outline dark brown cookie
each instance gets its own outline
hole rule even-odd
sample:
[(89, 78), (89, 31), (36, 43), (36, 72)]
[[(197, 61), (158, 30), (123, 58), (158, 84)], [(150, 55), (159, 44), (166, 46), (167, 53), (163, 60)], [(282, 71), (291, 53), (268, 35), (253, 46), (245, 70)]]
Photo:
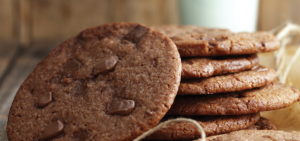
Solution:
[(259, 88), (231, 93), (227, 93), (208, 95), (184, 96), (177, 96), (171, 108), (167, 114), (172, 115), (234, 115), (254, 113), (264, 111), (274, 110), (287, 107), (296, 102), (299, 101), (300, 93), (296, 88), (285, 85), (278, 82), (274, 82), (266, 86)]
[(210, 57), (192, 58), (188, 58), (182, 59), (182, 69), (181, 78), (183, 79), (194, 78), (198, 78), (209, 77), (214, 75), (218, 75), (222, 74), (239, 72), (250, 69), (258, 65), (259, 61), (258, 57), (255, 53), (251, 55), (237, 56), (226, 56)]
[[(285, 131), (267, 130), (239, 130), (241, 131), (230, 132), (232, 133), (220, 135), (208, 137), (207, 136), (206, 141), (300, 141), (300, 132), (298, 131), (291, 131), (289, 132)], [(193, 140), (196, 141), (201, 141), (201, 139), (196, 139), (198, 140)]]
[(276, 126), (269, 120), (262, 117), (261, 117), (258, 122), (248, 127), (247, 129), (252, 130), (277, 130)]
[[(191, 117), (187, 117), (198, 121), (198, 122), (203, 128), (205, 132), (206, 136), (214, 135), (231, 132), (234, 131), (244, 129), (256, 123), (260, 118), (260, 114), (259, 113), (255, 113), (253, 114), (240, 115), (228, 116), (211, 116)], [(177, 123), (171, 123), (165, 126), (161, 129), (155, 132), (146, 138), (148, 140), (183, 140), (200, 138), (201, 134), (198, 129), (194, 124), (186, 122), (179, 122)], [(164, 120), (171, 119), (170, 117), (165, 117)], [(177, 117), (173, 117), (171, 118), (175, 118)]]
[(265, 32), (245, 33), (246, 32), (238, 33), (233, 33), (228, 30), (224, 29), (219, 29), (207, 28), (196, 26), (190, 26), (166, 25), (161, 26), (156, 26), (151, 28), (161, 31), (171, 38), (176, 45), (179, 51), (181, 57), (202, 56), (209, 56), (232, 55), (251, 54), (255, 53), (275, 51), (279, 48), (280, 42), (276, 37), (269, 33)]
[(257, 67), (257, 68), (250, 70), (231, 74), (216, 76), (206, 78), (196, 79), (190, 79), (182, 80), (179, 87), (178, 95), (194, 95), (209, 94), (220, 93), (229, 92), (240, 91), (257, 87), (261, 87), (269, 84), (276, 80), (276, 73), (274, 69), (263, 67)]
[(131, 23), (112, 23), (90, 28), (81, 32), (79, 35), (64, 42), (52, 52), (41, 62), (37, 66), (34, 70), (23, 83), (15, 96), (9, 115), (7, 127), (7, 135), (10, 140), (36, 140), (41, 139), (46, 140), (50, 139), (59, 140), (101, 140), (105, 141), (114, 140), (127, 141), (132, 140), (144, 132), (156, 126), (171, 106), (177, 92), (180, 81), (181, 65), (180, 57), (176, 47), (170, 39), (161, 33), (150, 29), (139, 24)]

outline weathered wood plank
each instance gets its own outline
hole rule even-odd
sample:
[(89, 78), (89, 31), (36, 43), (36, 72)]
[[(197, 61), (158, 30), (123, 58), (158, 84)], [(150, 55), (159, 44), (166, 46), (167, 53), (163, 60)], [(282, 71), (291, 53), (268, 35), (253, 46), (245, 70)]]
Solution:
[(15, 54), (17, 51), (17, 43), (15, 42), (0, 41), (0, 81), (4, 73), (9, 66), (9, 64), (13, 58)]
[(0, 87), (0, 104), (1, 102), (0, 109), (0, 114), (5, 115), (7, 115), (12, 102), (15, 95), (23, 81), (26, 79), (29, 74), (34, 68), (40, 60), (41, 59), (36, 58), (26, 57), (22, 57), (17, 59), (15, 65), (12, 69), (10, 73), (3, 82), (1, 86)]
[(137, 22), (142, 23), (148, 25), (167, 24), (174, 23), (174, 24), (178, 23), (179, 16), (178, 15), (178, 10), (177, 1), (173, 0), (163, 0), (165, 1), (157, 0), (110, 0), (87, 0), (83, 2), (80, 0), (64, 1), (66, 0), (32, 0), (32, 37), (34, 41), (38, 41), (52, 39), (64, 40), (65, 39), (74, 36), (82, 30), (92, 26), (96, 26), (104, 23), (115, 22)]
[(23, 47), (28, 47), (32, 41), (32, 22), (32, 4), (32, 0), (21, 0), (19, 1), (20, 3), (20, 16), (18, 20), (19, 20), (19, 42), (22, 46)]
[(0, 39), (5, 40), (11, 40), (14, 36), (13, 30), (14, 26), (14, 20), (13, 22), (14, 13), (13, 8), (14, 10), (14, 5), (13, 0), (0, 0)]

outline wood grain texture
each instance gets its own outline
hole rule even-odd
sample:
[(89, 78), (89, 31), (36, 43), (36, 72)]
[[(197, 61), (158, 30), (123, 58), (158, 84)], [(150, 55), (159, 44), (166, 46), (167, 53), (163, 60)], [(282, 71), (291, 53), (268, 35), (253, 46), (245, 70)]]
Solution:
[(1, 78), (11, 62), (11, 61), (13, 58), (17, 51), (17, 43), (13, 42), (7, 42), (7, 41), (5, 42), (0, 40), (0, 81), (1, 79)]
[(21, 0), (19, 1), (20, 5), (20, 18), (18, 19), (19, 21), (19, 41), (22, 45), (23, 46), (28, 47), (32, 41), (32, 17), (32, 0)]
[(177, 24), (179, 19), (177, 12), (177, 1), (171, 0), (142, 0), (144, 1), (138, 0), (87, 0), (83, 2), (80, 0), (72, 0), (72, 2), (64, 0), (32, 0), (32, 37), (34, 41), (39, 40), (57, 39), (62, 40), (74, 36), (79, 32), (89, 27), (111, 22), (137, 22), (148, 25), (168, 24), (172, 23)]
[(15, 34), (14, 33), (14, 13), (15, 15), (14, 8), (15, 10), (14, 3), (16, 1), (12, 0), (0, 0), (0, 39), (3, 40), (11, 40), (13, 39)]

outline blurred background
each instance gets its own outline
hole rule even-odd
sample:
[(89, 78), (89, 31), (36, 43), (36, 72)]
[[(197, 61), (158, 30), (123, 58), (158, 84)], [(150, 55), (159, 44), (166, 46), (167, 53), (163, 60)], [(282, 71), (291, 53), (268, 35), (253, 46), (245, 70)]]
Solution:
[(112, 22), (137, 22), (150, 26), (164, 24), (192, 24), (213, 27), (229, 28), (233, 31), (268, 31), (287, 21), (300, 24), (300, 0), (225, 0), (142, 0), (72, 0), (0, 0), (0, 119), (8, 114), (11, 102), (20, 85), (37, 64), (43, 58), (63, 41), (78, 34), (80, 31), (89, 27)]
[[(13, 40), (27, 46), (35, 42), (57, 40), (62, 41), (75, 35), (80, 31), (89, 27), (99, 25), (104, 23), (124, 21), (141, 23), (148, 26), (164, 24), (180, 24), (180, 19), (183, 19), (182, 23), (187, 23), (183, 20), (195, 19), (194, 22), (198, 22), (210, 20), (215, 21), (209, 24), (217, 24), (219, 21), (213, 19), (221, 19), (223, 24), (230, 22), (245, 21), (249, 18), (253, 19), (258, 30), (269, 30), (288, 20), (296, 23), (300, 23), (300, 0), (250, 0), (250, 4), (248, 0), (226, 0), (226, 3), (221, 0), (195, 0), (183, 0), (179, 1), (175, 0), (84, 0), (86, 1), (78, 0), (0, 0), (0, 40)], [(251, 9), (254, 13), (251, 14), (257, 14), (257, 19), (250, 17), (244, 12), (247, 7), (252, 8), (257, 1), (257, 8)], [(224, 13), (229, 17), (225, 19), (218, 15)], [(238, 9), (231, 13), (226, 11), (233, 9)], [(198, 16), (206, 15), (208, 16), (204, 19)], [(242, 13), (242, 16), (236, 16), (236, 13)], [(180, 8), (184, 8), (182, 13)], [(245, 26), (245, 24), (240, 26)]]

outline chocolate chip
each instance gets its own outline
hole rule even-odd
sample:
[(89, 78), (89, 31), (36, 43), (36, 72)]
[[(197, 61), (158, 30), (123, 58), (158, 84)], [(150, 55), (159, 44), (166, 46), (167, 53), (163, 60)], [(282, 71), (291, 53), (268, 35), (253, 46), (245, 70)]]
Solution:
[(147, 109), (146, 114), (151, 115), (153, 115), (155, 113), (149, 110), (148, 111)]
[(79, 84), (79, 86), (76, 91), (75, 95), (79, 95), (84, 96), (86, 93), (87, 86), (87, 82), (84, 80), (80, 82), (82, 83)]
[(128, 40), (134, 43), (138, 43), (140, 39), (141, 39), (144, 34), (146, 34), (146, 32), (150, 29), (146, 28), (148, 27), (140, 26), (141, 25), (137, 26), (130, 32), (126, 35), (125, 34), (124, 39)]
[(61, 73), (66, 76), (68, 77), (72, 75), (72, 73), (78, 70), (80, 66), (80, 64), (77, 60), (73, 59), (70, 60), (64, 65), (63, 70)]
[(38, 102), (38, 107), (42, 108), (43, 107), (51, 103), (53, 99), (52, 96), (52, 92), (48, 92), (43, 94), (39, 97)]
[(41, 137), (40, 138), (41, 140), (45, 140), (50, 139), (62, 133), (63, 132), (64, 124), (60, 121), (59, 120), (57, 121), (53, 123), (52, 123), (45, 128), (43, 133)]
[(71, 78), (63, 78), (63, 82), (68, 84), (72, 82), (73, 79)]
[(110, 108), (107, 113), (111, 115), (127, 115), (129, 114), (134, 110), (135, 106), (135, 101), (131, 100), (113, 100), (111, 104), (110, 103)]
[(105, 57), (100, 59), (96, 64), (93, 69), (93, 75), (103, 74), (107, 73), (112, 70), (115, 66), (118, 60), (118, 57), (116, 56), (108, 56), (110, 57)]
[(212, 41), (208, 42), (209, 45), (213, 47), (216, 47), (217, 46), (217, 42), (215, 41)]

